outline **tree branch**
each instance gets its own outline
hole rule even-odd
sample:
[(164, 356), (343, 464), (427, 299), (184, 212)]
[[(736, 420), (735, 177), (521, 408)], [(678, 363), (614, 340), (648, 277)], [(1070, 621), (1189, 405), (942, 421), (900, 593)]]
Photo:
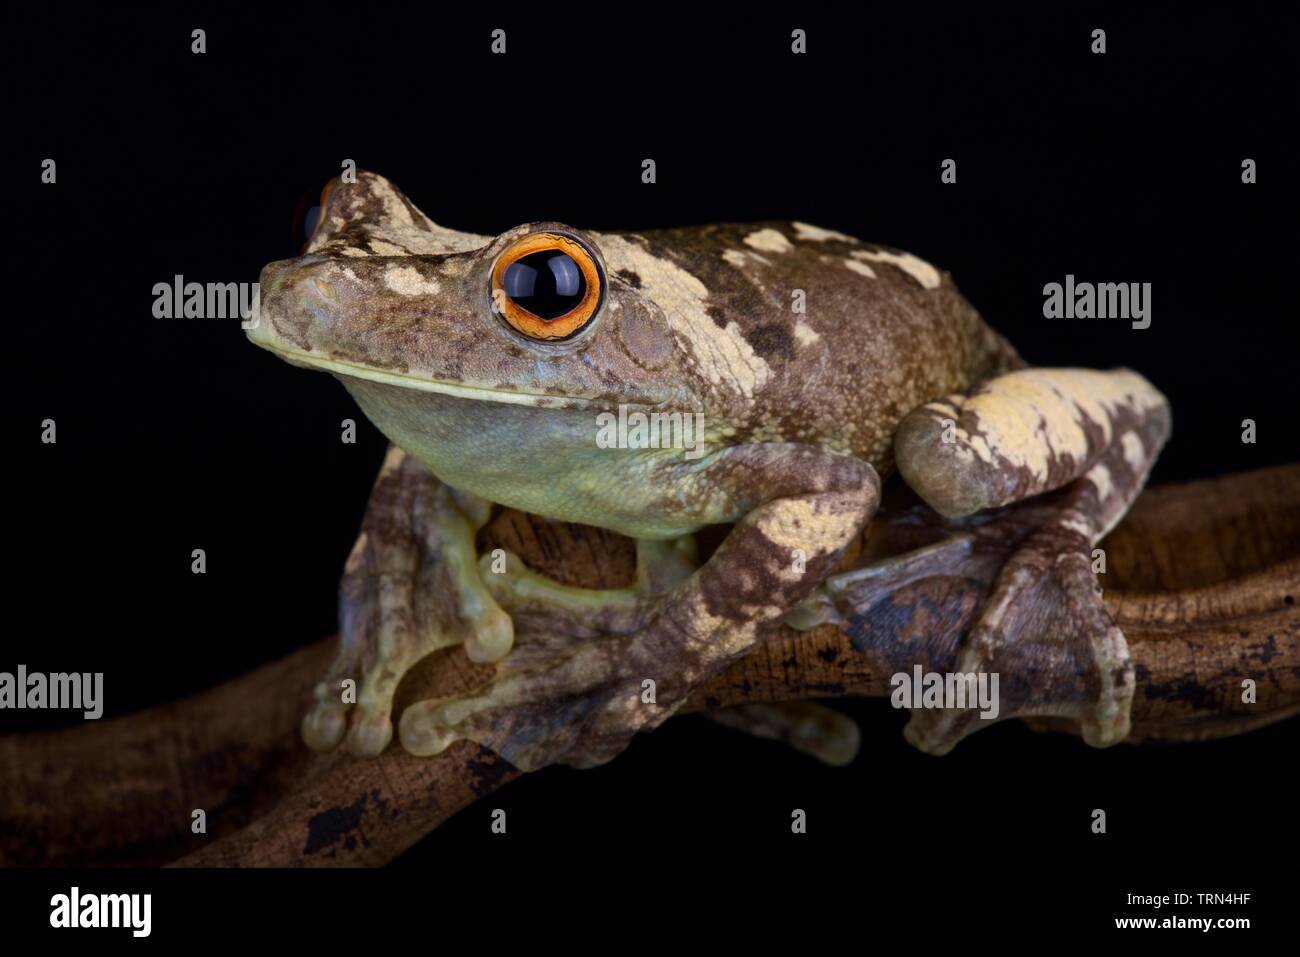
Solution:
[[(376, 865), (385, 863), (460, 810), (520, 773), (486, 750), (462, 741), (435, 758), (413, 758), (396, 746), (374, 761), (309, 753), (300, 743), (297, 727), (311, 688), (332, 657), (335, 639), (327, 639), (205, 693), (125, 718), (57, 732), (1, 736), (0, 865), (102, 864), (265, 865)], [(1189, 741), (1241, 733), (1300, 713), (1300, 464), (1148, 490), (1107, 542), (1106, 604), (1128, 638), (1137, 673), (1131, 742)], [(784, 629), (693, 695), (685, 710), (704, 710), (760, 701), (886, 695), (890, 668), (853, 647), (851, 629), (824, 626), (802, 634)], [(614, 588), (632, 578), (634, 558), (630, 541), (594, 528), (561, 525), (506, 510), (485, 531), (485, 545), (509, 547), (540, 572), (575, 585)], [(398, 703), (474, 685), (483, 675), (452, 649), (430, 658), (403, 683)], [(190, 834), (191, 811), (205, 809), (211, 833)], [(1258, 682), (1257, 703), (1241, 703), (1242, 679)], [(1040, 730), (1074, 731), (1058, 722), (1034, 720)], [(926, 581), (926, 590), (942, 591), (944, 583)]]

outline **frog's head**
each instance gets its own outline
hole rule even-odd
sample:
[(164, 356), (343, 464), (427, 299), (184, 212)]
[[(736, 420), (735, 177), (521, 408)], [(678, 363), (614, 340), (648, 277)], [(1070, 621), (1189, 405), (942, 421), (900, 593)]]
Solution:
[(631, 284), (608, 273), (596, 238), (559, 223), (532, 223), (512, 229), (494, 239), (437, 227), (383, 177), (358, 171), (355, 183), (331, 182), (322, 197), (320, 221), (303, 256), (266, 265), (260, 280), (260, 318), (248, 332), (250, 339), (295, 364), (332, 372), (345, 380), (363, 380), (405, 390), (516, 405), (571, 408), (643, 407), (687, 404), (672, 334), (662, 311)]

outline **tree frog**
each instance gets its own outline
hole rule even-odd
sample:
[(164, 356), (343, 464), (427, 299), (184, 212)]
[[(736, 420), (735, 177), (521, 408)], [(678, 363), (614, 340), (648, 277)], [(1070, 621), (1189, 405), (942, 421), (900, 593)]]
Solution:
[[(394, 737), (393, 695), (400, 679), (421, 657), (456, 644), (475, 662), (496, 663), (493, 679), (470, 695), (413, 702), (395, 722), (402, 747), (417, 755), (437, 754), (458, 739), (476, 740), (522, 768), (603, 763), (679, 708), (691, 691), (785, 622), (803, 628), (832, 616), (845, 579), (865, 572), (836, 566), (878, 509), (882, 477), (897, 472), (931, 509), (955, 519), (1040, 501), (1033, 530), (1014, 543), (956, 658), (961, 671), (1019, 671), (1000, 716), (1043, 714), (1076, 720), (1086, 741), (1100, 747), (1124, 738), (1135, 679), (1124, 637), (1104, 609), (1091, 564), (1091, 549), (1133, 502), (1170, 430), (1169, 404), (1134, 371), (1030, 368), (962, 296), (948, 274), (916, 256), (801, 222), (722, 224), (627, 233), (585, 231), (557, 222), (527, 223), (492, 238), (437, 226), (386, 178), (360, 172), (325, 188), (318, 225), (301, 256), (265, 266), (251, 341), (295, 365), (332, 373), (392, 443), (340, 586), (340, 651), (302, 725), (309, 746), (376, 756)], [(474, 544), (495, 503), (558, 520), (604, 527), (636, 539), (639, 571), (632, 587), (599, 591), (562, 586), (508, 560), (502, 573)], [(981, 724), (968, 713), (914, 711), (905, 734), (923, 750), (941, 754)], [(524, 614), (564, 616), (569, 625), (547, 640), (515, 644), (515, 622)], [(712, 525), (731, 525), (721, 544), (701, 564), (692, 533)], [(865, 570), (875, 577), (915, 575), (916, 561), (905, 556)], [(358, 683), (356, 703), (343, 703), (339, 688), (346, 677)]]

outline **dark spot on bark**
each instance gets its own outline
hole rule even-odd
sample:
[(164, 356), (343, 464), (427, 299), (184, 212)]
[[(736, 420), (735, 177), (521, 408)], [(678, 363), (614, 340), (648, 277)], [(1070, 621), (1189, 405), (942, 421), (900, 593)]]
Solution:
[(641, 280), (638, 274), (632, 270), (628, 269), (622, 269), (615, 274), (626, 283), (636, 289), (641, 289)]
[(342, 840), (346, 850), (354, 849), (358, 836), (363, 844), (369, 845), (360, 829), (368, 797), (364, 794), (351, 806), (337, 806), (312, 816), (308, 822), (309, 835), (302, 854), (314, 854), (333, 847)]
[(756, 329), (747, 336), (748, 340), (754, 351), (768, 361), (778, 357), (788, 360), (794, 357), (793, 341), (790, 332), (781, 323), (770, 323)]
[(470, 786), (476, 795), (483, 795), (495, 789), (512, 771), (512, 766), (487, 748), (481, 748), (479, 756), (469, 761), (467, 767), (471, 774)]
[(1209, 689), (1195, 681), (1195, 675), (1189, 672), (1178, 678), (1161, 684), (1146, 684), (1144, 693), (1148, 700), (1174, 700), (1185, 701), (1197, 710), (1219, 710), (1219, 702), (1217, 696)]
[(1245, 646), (1245, 650), (1261, 664), (1268, 665), (1278, 654), (1275, 635), (1270, 634), (1265, 641)]
[(725, 310), (718, 306), (708, 306), (706, 312), (719, 328), (725, 328), (727, 324), (727, 314)]
[(1291, 595), (1285, 595), (1284, 598), (1284, 603), (1287, 605), (1294, 605), (1295, 601), (1294, 597)]
[(824, 648), (819, 650), (815, 653), (819, 659), (828, 663), (833, 663), (837, 661), (839, 657), (839, 652), (833, 648)]

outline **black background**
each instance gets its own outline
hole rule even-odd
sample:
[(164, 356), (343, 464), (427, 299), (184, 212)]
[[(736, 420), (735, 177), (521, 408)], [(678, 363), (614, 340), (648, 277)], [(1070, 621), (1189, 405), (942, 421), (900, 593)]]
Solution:
[[(1186, 480), (1300, 459), (1295, 414), (1296, 78), (1288, 64), (1296, 23), (1265, 7), (1107, 9), (864, 7), (858, 12), (673, 10), (652, 6), (385, 9), (364, 3), (333, 11), (119, 11), (10, 20), (6, 193), (9, 302), (5, 396), (8, 430), (10, 602), (26, 612), (5, 629), (0, 669), (105, 671), (107, 717), (181, 697), (253, 668), (333, 631), (336, 582), (385, 446), (332, 377), (290, 368), (247, 343), (235, 321), (152, 319), (154, 282), (255, 281), (262, 264), (298, 253), (304, 211), (346, 157), (389, 177), (439, 224), (490, 235), (527, 220), (557, 220), (600, 231), (731, 220), (798, 219), (909, 250), (948, 270), (985, 317), (1039, 365), (1133, 366), (1170, 396), (1176, 425), (1152, 480)], [(831, 769), (692, 717), (673, 721), (600, 770), (543, 770), (460, 814), (396, 862), (422, 882), (471, 857), (507, 872), (523, 862), (570, 862), (629, 881), (653, 861), (753, 886), (751, 895), (815, 896), (820, 874), (865, 887), (859, 918), (885, 921), (915, 898), (961, 914), (961, 894), (1006, 895), (1007, 921), (1018, 895), (1047, 892), (1095, 925), (1123, 912), (1123, 893), (1281, 889), (1269, 860), (1294, 861), (1297, 722), (1198, 746), (1092, 751), (1076, 741), (999, 724), (936, 761), (902, 743), (903, 716), (881, 701), (844, 704), (862, 722), (862, 753), (851, 769)], [(1124, 321), (1045, 321), (1042, 286), (1069, 273), (1085, 281), (1152, 282), (1153, 325), (1140, 332)], [(60, 717), (5, 714), (2, 729), (53, 725)], [(490, 807), (508, 810), (508, 839), (488, 834)], [(792, 807), (809, 811), (809, 834), (789, 834)], [(490, 30), (507, 29), (508, 55), (490, 55)], [(360, 421), (357, 445), (338, 442), (344, 417)], [(808, 30), (808, 54), (790, 54), (791, 28)], [(1107, 809), (1109, 834), (1090, 834), (1090, 811)], [(58, 445), (39, 444), (39, 423), (57, 420)], [(190, 574), (191, 549), (207, 549), (208, 574)], [(958, 184), (940, 184), (940, 162), (957, 159)], [(57, 185), (39, 183), (43, 158), (57, 159)], [(1092, 28), (1107, 29), (1107, 54), (1090, 53)], [(190, 53), (192, 28), (207, 30), (207, 54)], [(1257, 160), (1259, 183), (1242, 185), (1241, 161)], [(1241, 443), (1242, 419), (1258, 422), (1258, 443)], [(645, 157), (656, 159), (658, 183), (640, 182)]]

